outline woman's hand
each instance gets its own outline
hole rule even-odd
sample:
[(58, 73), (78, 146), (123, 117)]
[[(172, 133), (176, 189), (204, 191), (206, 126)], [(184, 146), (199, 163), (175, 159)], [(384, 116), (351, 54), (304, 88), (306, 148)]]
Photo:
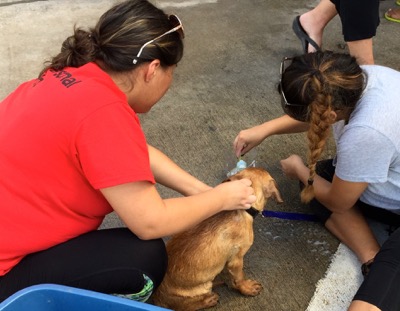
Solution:
[(309, 170), (303, 162), (303, 160), (297, 155), (292, 155), (285, 159), (280, 161), (281, 167), (284, 174), (288, 177), (292, 179), (298, 179), (302, 181), (307, 180), (309, 172)]
[(223, 210), (249, 209), (256, 200), (256, 196), (254, 194), (254, 190), (251, 186), (252, 184), (251, 180), (247, 179), (240, 179), (242, 180), (237, 180), (223, 183), (216, 186), (214, 190), (219, 192), (223, 199), (222, 211)]

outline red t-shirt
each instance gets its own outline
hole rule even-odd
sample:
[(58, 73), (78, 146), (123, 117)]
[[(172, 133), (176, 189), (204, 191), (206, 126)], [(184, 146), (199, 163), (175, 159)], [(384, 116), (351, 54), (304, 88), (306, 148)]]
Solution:
[(146, 181), (155, 183), (150, 167), (147, 145), (138, 117), (128, 104), (125, 96), (106, 73), (93, 63), (77, 68), (66, 68), (59, 72), (49, 71), (41, 78), (24, 83), (0, 103), (0, 276), (5, 274), (27, 254), (43, 250), (89, 231), (97, 229), (106, 214), (113, 210), (101, 193), (99, 189), (129, 182)]

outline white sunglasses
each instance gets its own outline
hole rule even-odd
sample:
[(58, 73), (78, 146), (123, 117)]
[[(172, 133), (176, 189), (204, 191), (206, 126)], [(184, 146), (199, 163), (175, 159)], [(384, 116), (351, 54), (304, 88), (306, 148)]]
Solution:
[(143, 51), (146, 46), (163, 37), (164, 36), (176, 31), (177, 31), (181, 38), (182, 39), (184, 38), (184, 34), (183, 25), (180, 19), (175, 15), (169, 15), (168, 19), (174, 27), (168, 31), (157, 37), (143, 44), (135, 58), (133, 60), (133, 64), (137, 64), (138, 60), (137, 59), (139, 58)]

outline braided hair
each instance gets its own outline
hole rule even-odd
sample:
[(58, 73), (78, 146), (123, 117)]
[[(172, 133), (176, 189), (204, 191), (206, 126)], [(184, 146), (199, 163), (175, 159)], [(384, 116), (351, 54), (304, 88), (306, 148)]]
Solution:
[[(281, 87), (288, 102), (305, 107), (306, 115), (305, 119), (310, 125), (307, 133), (308, 145), (308, 154), (307, 161), (310, 172), (308, 182), (302, 192), (301, 197), (302, 201), (308, 203), (314, 196), (313, 182), (316, 174), (316, 165), (323, 151), (330, 133), (331, 126), (335, 121), (332, 117), (332, 112), (342, 112), (348, 119), (362, 95), (365, 85), (365, 81), (366, 77), (355, 58), (347, 54), (337, 53), (326, 51), (319, 51), (314, 53), (310, 53), (295, 57), (282, 76)], [(286, 109), (291, 109), (291, 106), (287, 106)], [(290, 114), (295, 116), (295, 112)]]

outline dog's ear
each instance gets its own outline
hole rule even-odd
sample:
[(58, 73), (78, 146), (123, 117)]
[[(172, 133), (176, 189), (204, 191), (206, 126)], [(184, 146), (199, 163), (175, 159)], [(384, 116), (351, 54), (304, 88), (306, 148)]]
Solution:
[(264, 184), (264, 189), (265, 197), (272, 197), (276, 202), (281, 203), (283, 202), (280, 192), (278, 189), (277, 184), (274, 179), (271, 178), (268, 183)]

